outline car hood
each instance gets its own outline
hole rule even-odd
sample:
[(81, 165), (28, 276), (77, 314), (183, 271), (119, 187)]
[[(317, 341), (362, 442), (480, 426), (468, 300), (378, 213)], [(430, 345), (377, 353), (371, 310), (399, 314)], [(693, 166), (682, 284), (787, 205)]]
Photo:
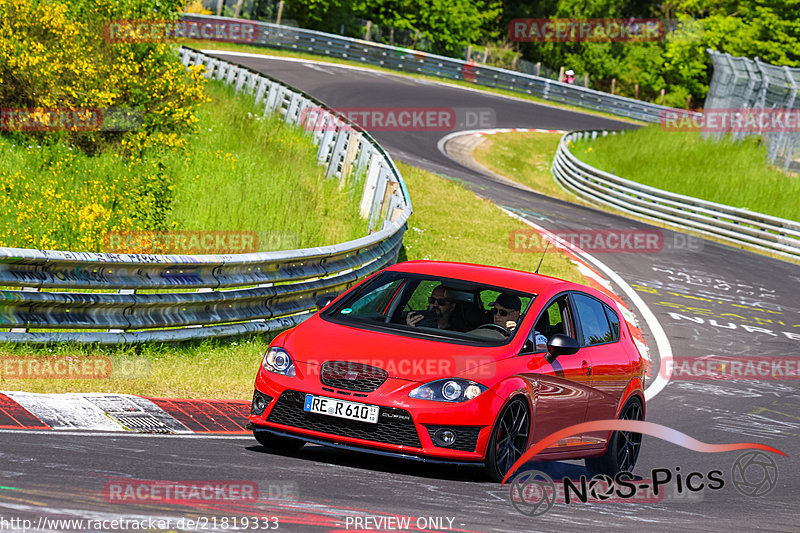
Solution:
[(315, 315), (289, 332), (282, 340), (282, 347), (287, 350), (295, 361), (313, 365), (320, 365), (327, 361), (345, 361), (365, 364), (384, 369), (393, 378), (424, 382), (440, 378), (452, 377), (471, 373), (477, 368), (511, 356), (512, 348), (508, 345), (496, 347), (472, 346), (431, 340), (377, 331), (360, 329), (326, 321)]

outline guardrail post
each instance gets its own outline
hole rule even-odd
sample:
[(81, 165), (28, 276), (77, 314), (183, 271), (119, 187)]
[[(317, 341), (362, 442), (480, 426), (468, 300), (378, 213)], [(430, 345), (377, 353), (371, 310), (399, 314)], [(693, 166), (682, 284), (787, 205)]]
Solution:
[(325, 130), (319, 144), (317, 159), (320, 164), (326, 163), (332, 157), (331, 153), (335, 135), (339, 125), (334, 122), (335, 118), (332, 114), (329, 119), (325, 125)]
[(347, 146), (341, 166), (341, 171), (339, 185), (339, 190), (343, 189), (348, 179), (352, 173), (355, 158), (361, 143), (362, 134), (356, 130), (351, 130), (348, 136)]
[[(337, 175), (336, 174), (339, 170), (340, 163), (343, 163), (345, 150), (347, 141), (350, 134), (349, 132), (350, 128), (346, 123), (342, 122), (337, 129), (336, 138), (332, 149), (330, 158), (326, 172), (326, 177), (330, 178)], [(344, 168), (342, 165), (342, 175), (344, 172)]]
[(249, 71), (241, 67), (238, 71), (234, 91), (237, 95), (242, 89), (247, 81), (249, 81), (251, 74)]
[(369, 164), (370, 156), (373, 150), (372, 145), (362, 137), (360, 139), (360, 143), (358, 155), (355, 165), (355, 170), (357, 174), (361, 174)]
[(259, 76), (258, 81), (257, 87), (254, 99), (255, 104), (257, 105), (261, 102), (272, 83), (266, 78)]
[(319, 112), (316, 123), (313, 130), (313, 141), (315, 145), (320, 146), (325, 135), (328, 130), (335, 127), (335, 116), (326, 110), (322, 109)]
[(262, 78), (258, 75), (250, 72), (247, 85), (244, 92), (248, 95), (253, 95), (256, 85), (259, 79)]
[(313, 139), (314, 136), (315, 128), (317, 127), (317, 123), (319, 119), (319, 107), (310, 101), (309, 101), (304, 109), (304, 113), (298, 125), (302, 127), (304, 134), (310, 134)]
[(266, 98), (264, 115), (271, 114), (274, 112), (276, 106), (283, 88), (280, 84), (273, 82), (270, 86), (269, 91)]
[(206, 64), (206, 69), (203, 75), (207, 79), (213, 79), (216, 68), (217, 69), (220, 62), (217, 58), (209, 58)]
[(374, 228), (377, 220), (380, 216), (381, 207), (388, 182), (389, 169), (381, 162), (374, 196), (370, 207), (369, 222), (368, 227), (370, 231)]
[(216, 79), (221, 82), (225, 77), (228, 71), (232, 66), (225, 61), (221, 60), (219, 63), (219, 67), (216, 73)]
[(289, 123), (296, 124), (298, 119), (297, 114), (300, 103), (302, 96), (298, 93), (293, 93), (290, 98), (285, 117), (285, 122)]
[(384, 220), (388, 219), (390, 215), (390, 207), (392, 199), (396, 196), (397, 191), (399, 190), (399, 184), (396, 182), (391, 180), (387, 173), (386, 180), (386, 185), (383, 192), (383, 197), (381, 200), (378, 212), (378, 218)]
[(232, 85), (237, 76), (239, 71), (244, 69), (240, 67), (234, 65), (228, 70), (227, 77), (225, 81), (228, 85)]
[(372, 152), (369, 162), (369, 166), (366, 178), (360, 206), (360, 214), (362, 218), (370, 218), (371, 210), (378, 187), (378, 180), (380, 175), (381, 165), (380, 157), (376, 152)]

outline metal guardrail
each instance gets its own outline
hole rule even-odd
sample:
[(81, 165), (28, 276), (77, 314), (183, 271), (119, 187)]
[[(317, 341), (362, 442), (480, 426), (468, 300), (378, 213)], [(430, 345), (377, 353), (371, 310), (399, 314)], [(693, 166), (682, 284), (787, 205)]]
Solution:
[(533, 95), (546, 100), (575, 106), (651, 123), (658, 122), (661, 114), (667, 111), (682, 112), (673, 108), (602, 92), (537, 76), (490, 66), (474, 64), (461, 60), (404, 48), (310, 30), (255, 21), (194, 14), (182, 14), (183, 20), (197, 22), (225, 21), (239, 24), (243, 23), (255, 25), (259, 29), (253, 42), (241, 43), (302, 52), (359, 62), (391, 69), (449, 79), (467, 81), (480, 85)]
[(601, 131), (579, 131), (566, 134), (560, 141), (552, 166), (552, 173), (556, 181), (566, 189), (594, 202), (599, 202), (631, 214), (677, 227), (712, 236), (740, 245), (744, 245), (794, 259), (800, 259), (800, 222), (793, 221), (673, 193), (637, 183), (600, 170), (580, 161), (569, 149), (569, 144), (584, 139), (595, 139), (610, 132)]
[(237, 92), (254, 96), (257, 105), (263, 105), (265, 115), (280, 113), (286, 122), (305, 127), (318, 147), (318, 163), (326, 165), (326, 175), (352, 187), (354, 176), (365, 176), (360, 209), (374, 233), (356, 240), (330, 246), (284, 251), (230, 255), (153, 255), (100, 253), (0, 248), (0, 286), (22, 289), (0, 291), (0, 327), (12, 329), (0, 332), (0, 342), (64, 342), (112, 344), (190, 340), (283, 330), (299, 323), (313, 312), (317, 296), (340, 292), (396, 261), (411, 210), (408, 192), (396, 166), (380, 145), (369, 135), (310, 96), (266, 76), (184, 47), (179, 51), (184, 65), (207, 65), (206, 76), (234, 86)]
[[(800, 114), (800, 68), (792, 68), (764, 63), (757, 58), (753, 59), (738, 57), (708, 49), (714, 68), (709, 90), (704, 107), (707, 112), (722, 109), (728, 112), (738, 109), (743, 111), (754, 110), (763, 113), (776, 112), (783, 109), (788, 116)], [(734, 139), (742, 139), (748, 136), (761, 136), (767, 145), (767, 159), (769, 163), (781, 166), (785, 170), (800, 171), (800, 132), (790, 126), (778, 127), (772, 131), (768, 128), (762, 131), (750, 131), (746, 128), (735, 129), (731, 123), (727, 128), (714, 128), (715, 132), (705, 132), (703, 136), (719, 139), (726, 135)]]

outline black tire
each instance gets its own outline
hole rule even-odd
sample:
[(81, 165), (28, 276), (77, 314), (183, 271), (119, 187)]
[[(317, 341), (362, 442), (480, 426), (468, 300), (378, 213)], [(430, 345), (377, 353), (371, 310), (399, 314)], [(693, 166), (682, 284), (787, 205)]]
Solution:
[(296, 451), (301, 449), (305, 443), (303, 440), (286, 437), (277, 436), (264, 431), (253, 431), (254, 438), (263, 446), (270, 449), (284, 451)]
[[(617, 473), (623, 471), (632, 472), (637, 461), (642, 439), (642, 435), (638, 433), (615, 431), (610, 439), (607, 451), (603, 456), (585, 459), (586, 467), (592, 475), (603, 474), (613, 477)], [(641, 401), (637, 396), (627, 402), (621, 412), (620, 420), (643, 420), (643, 406)]]
[(527, 449), (531, 426), (531, 420), (527, 402), (520, 396), (511, 400), (501, 411), (493, 428), (484, 463), (484, 471), (491, 481), (500, 482), (514, 463), (518, 460)]

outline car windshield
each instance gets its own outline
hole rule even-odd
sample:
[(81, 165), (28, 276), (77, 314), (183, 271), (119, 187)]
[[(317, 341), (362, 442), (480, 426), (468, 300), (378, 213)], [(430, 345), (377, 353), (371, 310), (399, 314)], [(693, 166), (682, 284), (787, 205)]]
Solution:
[(438, 341), (476, 343), (492, 345), (501, 345), (513, 338), (535, 295), (501, 287), (464, 280), (428, 276), (399, 272), (384, 272), (329, 309), (322, 313), (323, 318), (367, 329), (389, 330), (398, 334), (429, 337)]

